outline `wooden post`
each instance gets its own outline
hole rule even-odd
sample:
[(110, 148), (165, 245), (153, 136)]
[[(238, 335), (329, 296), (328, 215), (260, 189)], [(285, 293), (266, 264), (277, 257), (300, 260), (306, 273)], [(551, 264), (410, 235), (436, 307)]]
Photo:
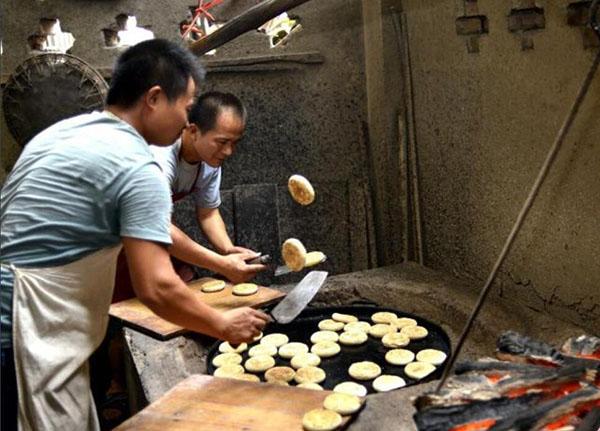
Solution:
[(266, 22), (286, 11), (302, 4), (310, 0), (266, 0), (249, 9), (245, 12), (229, 21), (219, 29), (207, 36), (193, 43), (190, 48), (193, 53), (200, 56), (211, 50), (216, 48), (251, 30), (255, 30)]

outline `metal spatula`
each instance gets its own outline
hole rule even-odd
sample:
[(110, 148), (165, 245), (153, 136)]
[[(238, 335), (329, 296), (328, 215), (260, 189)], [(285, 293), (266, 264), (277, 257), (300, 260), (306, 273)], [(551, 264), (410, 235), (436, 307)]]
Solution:
[(279, 324), (286, 324), (295, 319), (310, 302), (322, 286), (328, 276), (328, 272), (324, 271), (312, 271), (307, 274), (279, 304), (273, 308), (270, 314)]
[[(280, 265), (275, 268), (274, 272), (274, 276), (276, 277), (290, 273), (292, 270), (286, 265)], [(320, 264), (326, 261), (328, 257), (324, 255), (322, 259), (318, 262), (317, 262), (309, 266), (315, 266)]]

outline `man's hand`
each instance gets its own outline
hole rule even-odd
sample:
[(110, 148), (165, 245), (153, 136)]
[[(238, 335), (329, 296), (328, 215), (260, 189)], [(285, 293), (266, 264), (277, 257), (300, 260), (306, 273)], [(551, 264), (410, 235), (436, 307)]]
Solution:
[(244, 247), (238, 246), (233, 246), (231, 247), (225, 251), (225, 254), (231, 254), (242, 253), (250, 255), (250, 259), (257, 256), (259, 253), (253, 250)]
[(247, 253), (238, 253), (226, 255), (222, 257), (224, 262), (222, 268), (219, 272), (226, 277), (233, 283), (241, 283), (246, 282), (255, 277), (257, 273), (265, 270), (268, 266), (261, 264), (248, 264), (246, 261), (256, 256), (256, 252)]
[(266, 324), (271, 320), (268, 315), (260, 311), (248, 307), (244, 307), (227, 311), (223, 313), (224, 319), (224, 327), (222, 331), (222, 338), (232, 344), (238, 344), (244, 342), (250, 343), (263, 329)]

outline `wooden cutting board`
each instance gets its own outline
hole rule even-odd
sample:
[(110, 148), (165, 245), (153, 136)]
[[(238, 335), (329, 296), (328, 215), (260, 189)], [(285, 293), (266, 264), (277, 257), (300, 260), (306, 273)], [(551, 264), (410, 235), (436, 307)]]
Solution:
[[(254, 431), (302, 431), (302, 416), (310, 410), (322, 407), (324, 398), (332, 391), (320, 391), (275, 385), (220, 378), (204, 375), (192, 375), (177, 385), (162, 397), (115, 429), (119, 431), (132, 430), (159, 431), (198, 431), (207, 430), (231, 431), (235, 430)], [(346, 415), (342, 427), (352, 418)]]
[[(158, 339), (165, 340), (178, 336), (189, 331), (159, 317), (136, 298), (132, 298), (111, 305), (109, 311), (110, 315), (122, 321), (124, 325), (141, 331)], [(200, 290), (203, 281), (212, 280), (208, 278), (203, 278), (193, 282), (188, 285), (202, 301), (219, 310), (224, 311), (244, 306), (256, 308), (272, 303), (284, 297), (285, 293), (278, 290), (260, 286), (256, 294), (248, 296), (237, 296), (232, 294), (232, 284), (227, 284), (224, 290), (212, 293), (205, 293)]]

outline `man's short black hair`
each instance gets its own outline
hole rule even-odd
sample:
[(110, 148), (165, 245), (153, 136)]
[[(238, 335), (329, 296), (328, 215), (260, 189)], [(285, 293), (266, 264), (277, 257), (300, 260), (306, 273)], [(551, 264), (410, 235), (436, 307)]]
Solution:
[(114, 68), (106, 101), (107, 105), (117, 105), (127, 108), (133, 106), (145, 92), (154, 86), (159, 85), (165, 93), (169, 101), (173, 101), (185, 94), (190, 77), (194, 80), (198, 88), (204, 76), (204, 70), (197, 59), (189, 50), (170, 41), (162, 39), (153, 39), (136, 44), (125, 51), (118, 59)]
[(216, 91), (211, 91), (201, 95), (192, 108), (189, 114), (189, 122), (197, 125), (201, 132), (206, 133), (214, 128), (219, 114), (226, 109), (232, 109), (241, 119), (245, 125), (247, 114), (246, 109), (238, 97), (230, 93), (224, 93)]

